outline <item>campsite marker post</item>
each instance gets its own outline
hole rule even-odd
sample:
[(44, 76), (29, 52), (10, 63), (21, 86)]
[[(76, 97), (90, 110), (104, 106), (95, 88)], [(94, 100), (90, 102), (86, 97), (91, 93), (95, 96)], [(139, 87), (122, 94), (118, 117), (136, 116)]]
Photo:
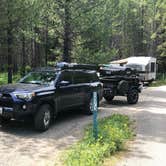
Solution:
[(98, 139), (98, 124), (97, 120), (98, 108), (98, 103), (97, 105), (98, 101), (97, 93), (95, 90), (93, 93), (93, 103), (92, 101), (93, 104), (92, 105), (93, 109), (92, 107), (93, 113), (93, 135), (96, 140)]

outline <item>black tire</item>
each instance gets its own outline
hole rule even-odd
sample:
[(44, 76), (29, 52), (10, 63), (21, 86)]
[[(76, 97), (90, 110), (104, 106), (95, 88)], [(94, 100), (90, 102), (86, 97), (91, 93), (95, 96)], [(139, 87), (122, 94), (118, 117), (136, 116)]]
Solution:
[(137, 103), (139, 98), (139, 94), (138, 90), (134, 89), (133, 89), (129, 91), (127, 95), (127, 102), (130, 104), (136, 104)]
[(35, 129), (40, 131), (44, 131), (48, 130), (51, 123), (52, 115), (51, 111), (51, 107), (48, 105), (44, 105), (40, 106), (40, 107), (38, 111), (35, 115), (34, 120)]
[(110, 96), (112, 95), (108, 96), (104, 96), (104, 98), (109, 104), (114, 98), (114, 96)]
[(85, 114), (88, 115), (92, 115), (93, 113), (92, 105), (93, 103), (93, 97), (91, 96), (87, 103), (85, 105)]
[(124, 95), (128, 92), (129, 86), (129, 85), (128, 81), (122, 80), (118, 83), (118, 84), (117, 88), (120, 94)]

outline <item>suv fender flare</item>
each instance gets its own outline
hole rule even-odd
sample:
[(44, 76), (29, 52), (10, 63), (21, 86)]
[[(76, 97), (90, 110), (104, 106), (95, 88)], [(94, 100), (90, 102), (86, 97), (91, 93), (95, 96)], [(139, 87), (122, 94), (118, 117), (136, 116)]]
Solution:
[(138, 87), (134, 86), (134, 87), (129, 88), (128, 92), (132, 90), (133, 90), (133, 89), (138, 91), (138, 93), (141, 93), (141, 91)]
[(36, 109), (36, 113), (42, 105), (49, 105), (51, 108), (51, 112), (53, 116), (54, 119), (56, 117), (58, 112), (57, 107), (57, 103), (56, 103), (52, 100), (42, 100), (44, 101), (40, 101), (37, 106)]

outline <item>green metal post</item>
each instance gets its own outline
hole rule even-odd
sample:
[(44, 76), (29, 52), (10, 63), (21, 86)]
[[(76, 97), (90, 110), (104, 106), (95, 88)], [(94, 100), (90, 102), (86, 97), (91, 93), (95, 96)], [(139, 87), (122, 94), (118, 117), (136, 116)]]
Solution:
[(96, 140), (98, 139), (98, 124), (97, 120), (98, 108), (97, 103), (98, 103), (97, 99), (98, 100), (97, 96), (97, 92), (93, 92), (93, 135)]

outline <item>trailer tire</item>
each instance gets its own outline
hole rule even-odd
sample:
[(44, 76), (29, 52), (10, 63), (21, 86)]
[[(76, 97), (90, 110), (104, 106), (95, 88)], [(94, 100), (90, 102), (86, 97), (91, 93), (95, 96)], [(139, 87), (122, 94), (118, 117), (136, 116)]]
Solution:
[(108, 96), (104, 96), (104, 99), (109, 103), (113, 100), (114, 96), (108, 95), (110, 96), (106, 95)]
[(134, 89), (133, 89), (129, 90), (129, 91), (127, 95), (127, 102), (130, 104), (136, 104), (137, 103), (139, 98), (139, 94), (138, 90)]

